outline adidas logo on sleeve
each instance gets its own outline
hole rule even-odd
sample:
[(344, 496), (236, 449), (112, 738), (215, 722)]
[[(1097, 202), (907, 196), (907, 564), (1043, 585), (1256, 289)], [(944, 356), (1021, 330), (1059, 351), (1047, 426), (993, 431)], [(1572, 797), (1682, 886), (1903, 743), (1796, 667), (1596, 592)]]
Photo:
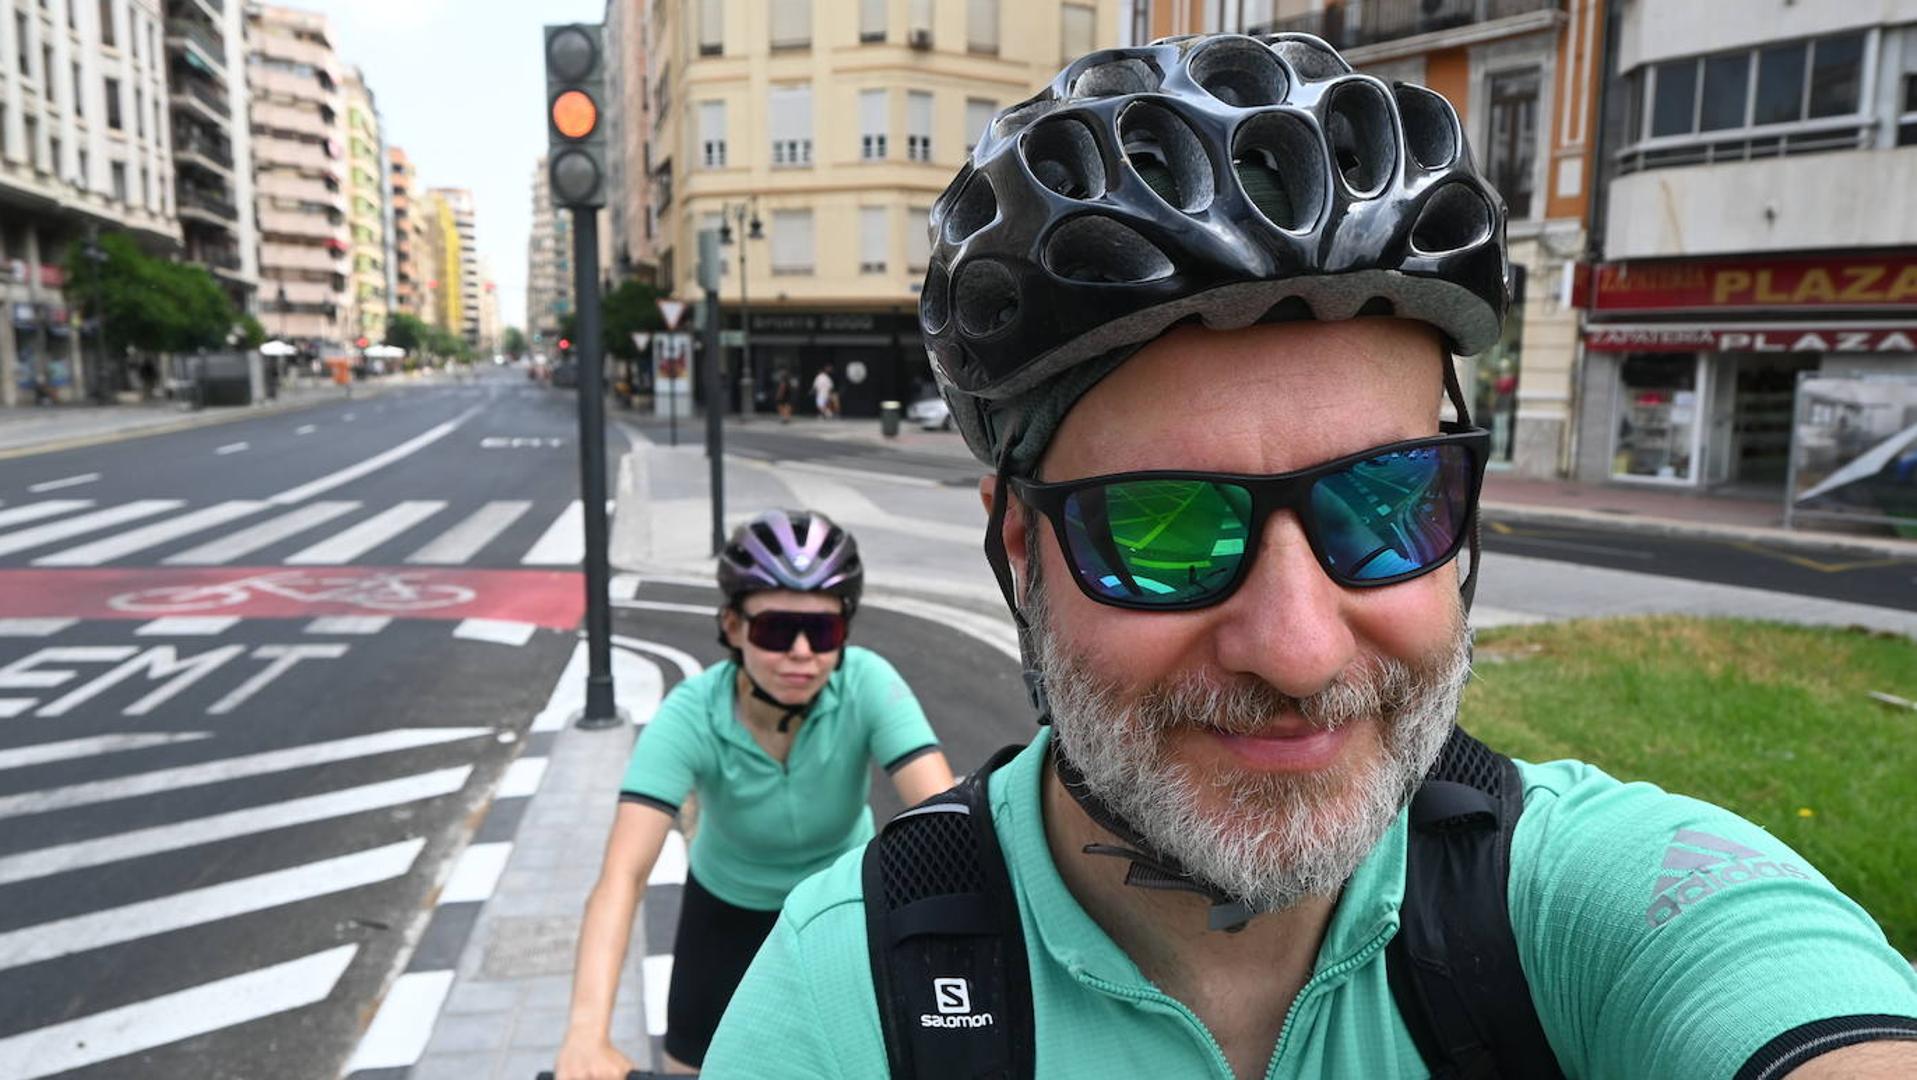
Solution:
[(1688, 906), (1718, 892), (1761, 878), (1794, 878), (1808, 881), (1810, 875), (1794, 864), (1770, 860), (1762, 852), (1711, 834), (1679, 827), (1667, 849), (1646, 918), (1652, 928), (1661, 927), (1676, 919)]

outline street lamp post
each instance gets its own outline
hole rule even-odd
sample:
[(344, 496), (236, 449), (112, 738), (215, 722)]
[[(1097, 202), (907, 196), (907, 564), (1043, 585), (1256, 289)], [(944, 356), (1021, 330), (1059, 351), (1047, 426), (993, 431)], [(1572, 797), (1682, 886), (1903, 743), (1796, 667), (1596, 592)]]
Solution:
[[(282, 343), (289, 344), (287, 332), (287, 324), (290, 304), (288, 295), (283, 283), (278, 287), (276, 300), (280, 317), (279, 322), (279, 338)], [(291, 369), (291, 365), (286, 362), (287, 358), (283, 356), (275, 357), (275, 364), (279, 368), (282, 378)]]
[(101, 293), (101, 269), (108, 256), (98, 243), (98, 226), (90, 224), (83, 254), (89, 266), (94, 312), (94, 331), (99, 360), (99, 369), (96, 373), (93, 391), (96, 400), (105, 401), (108, 392), (105, 382), (105, 370), (107, 366), (106, 321), (104, 298)]
[(731, 223), (736, 218), (741, 235), (738, 243), (740, 278), (740, 328), (741, 358), (739, 377), (742, 416), (750, 416), (754, 410), (754, 391), (756, 383), (750, 348), (749, 329), (749, 309), (747, 291), (747, 244), (743, 241), (762, 239), (764, 235), (761, 221), (756, 210), (757, 199), (755, 195), (744, 203), (728, 205), (722, 215), (720, 238), (721, 244), (732, 245), (735, 233)]

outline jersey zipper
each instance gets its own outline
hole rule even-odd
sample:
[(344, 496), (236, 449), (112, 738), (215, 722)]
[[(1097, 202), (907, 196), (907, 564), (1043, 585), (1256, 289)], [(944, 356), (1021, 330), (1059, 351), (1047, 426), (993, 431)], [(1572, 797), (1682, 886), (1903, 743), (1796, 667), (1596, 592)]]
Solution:
[(1301, 1005), (1330, 981), (1340, 978), (1367, 963), (1387, 944), (1394, 928), (1386, 927), (1356, 953), (1337, 963), (1314, 974), (1301, 988), (1286, 1013), (1274, 1051), (1266, 1072), (1267, 1080), (1271, 1080), (1278, 1075), (1278, 1068), (1284, 1057), (1293, 1027), (1293, 1021)]
[(1211, 1052), (1217, 1075), (1225, 1080), (1235, 1080), (1235, 1076), (1221, 1045), (1205, 1024), (1181, 1002), (1162, 993), (1145, 992), (1115, 984), (1081, 970), (1078, 974), (1080, 978), (1109, 995), (1139, 1002), (1151, 1002), (1171, 1005), (1191, 1027), (1204, 1036), (1205, 1041)]

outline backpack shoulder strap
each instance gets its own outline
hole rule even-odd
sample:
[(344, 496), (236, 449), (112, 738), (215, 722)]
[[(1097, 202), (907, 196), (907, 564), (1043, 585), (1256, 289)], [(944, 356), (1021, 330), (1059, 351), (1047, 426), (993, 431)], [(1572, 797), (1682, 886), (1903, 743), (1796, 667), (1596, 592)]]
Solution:
[(1455, 728), (1412, 801), (1401, 926), (1387, 948), (1387, 976), (1401, 1014), (1433, 1077), (1461, 1080), (1506, 1080), (1562, 1077), (1533, 1005), (1510, 920), (1508, 903), (1509, 855), (1512, 835), (1523, 808), (1522, 784), (1514, 762)]
[(987, 792), (989, 774), (1024, 748), (1009, 745), (956, 787), (894, 817), (868, 846), (862, 864), (869, 955), (891, 1076), (897, 1080), (1025, 1080), (1034, 1074), (1033, 1014), (1026, 951), (1017, 903), (994, 828)]

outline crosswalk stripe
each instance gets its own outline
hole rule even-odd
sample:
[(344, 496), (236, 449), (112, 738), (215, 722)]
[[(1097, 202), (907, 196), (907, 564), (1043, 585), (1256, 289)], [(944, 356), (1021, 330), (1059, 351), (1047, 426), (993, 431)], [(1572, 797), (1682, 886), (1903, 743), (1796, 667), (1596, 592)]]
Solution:
[(192, 637), (217, 636), (242, 621), (239, 616), (162, 616), (144, 624), (134, 631), (135, 637)]
[(390, 616), (323, 616), (312, 619), (305, 627), (303, 632), (308, 635), (356, 636), (377, 635), (395, 620)]
[(479, 618), (462, 620), (454, 629), (453, 637), (457, 639), (483, 641), (517, 647), (524, 646), (536, 633), (537, 627), (533, 624), (520, 621)]
[(185, 505), (181, 499), (149, 499), (135, 501), (0, 536), (0, 556), (6, 555), (173, 510)]
[(0, 771), (59, 761), (93, 757), (104, 754), (142, 749), (210, 738), (210, 732), (180, 732), (176, 733), (126, 733), (87, 737), (40, 744), (0, 751)]
[(0, 510), (0, 528), (51, 517), (94, 506), (93, 500), (66, 500), (54, 499), (29, 503), (8, 509)]
[(292, 770), (322, 764), (435, 745), (492, 734), (491, 729), (474, 727), (407, 728), (259, 753), (0, 797), (0, 818), (52, 811)]
[(666, 1006), (673, 965), (673, 956), (669, 954), (645, 956), (642, 961), (642, 977), (644, 989), (645, 1018), (648, 1034), (656, 1037), (665, 1035), (667, 1024)]
[(321, 794), (88, 840), (72, 842), (0, 857), (0, 885), (43, 877), (371, 811), (380, 810), (455, 793), (464, 787), (473, 767), (457, 766)]
[(64, 617), (9, 617), (0, 619), (0, 638), (23, 637), (43, 638), (53, 636), (79, 622), (78, 618)]
[(584, 534), (583, 501), (574, 499), (553, 522), (521, 560), (522, 565), (577, 565), (584, 559)]
[(490, 898), (504, 870), (513, 846), (511, 842), (473, 843), (461, 853), (436, 902), (441, 904), (478, 901), (483, 901)]
[(399, 503), (326, 539), (290, 556), (284, 562), (289, 565), (338, 565), (347, 563), (404, 532), (440, 511), (447, 503), (439, 500), (407, 500)]
[(394, 984), (382, 1001), (374, 1019), (344, 1070), (349, 1075), (363, 1070), (411, 1068), (423, 1055), (455, 976), (452, 970), (406, 972)]
[(532, 505), (530, 501), (501, 500), (489, 502), (405, 559), (408, 564), (463, 564), (469, 561), (483, 548), (528, 511)]
[(356, 510), (362, 505), (356, 501), (324, 501), (305, 506), (166, 558), (163, 562), (169, 565), (218, 565), (225, 564)]
[(294, 903), (389, 880), (407, 873), (426, 842), (423, 837), (112, 908), (0, 933), (0, 970), (33, 964)]
[(267, 504), (251, 500), (232, 500), (35, 559), (34, 566), (94, 566), (135, 553), (256, 513)]
[(503, 774), (495, 794), (496, 799), (528, 797), (536, 793), (547, 769), (548, 759), (544, 757), (522, 757), (512, 762)]
[(343, 945), (292, 960), (132, 1004), (0, 1039), (0, 1061), (16, 1062), (16, 1080), (34, 1080), (176, 1042), (191, 1037), (317, 1003), (328, 997), (358, 951), (358, 945)]

